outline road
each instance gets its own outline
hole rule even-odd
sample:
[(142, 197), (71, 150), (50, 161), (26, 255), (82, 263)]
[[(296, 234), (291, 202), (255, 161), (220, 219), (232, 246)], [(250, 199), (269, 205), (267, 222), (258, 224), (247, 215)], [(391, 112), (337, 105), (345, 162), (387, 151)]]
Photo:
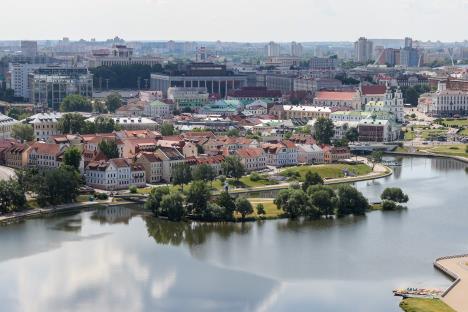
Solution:
[(16, 176), (14, 169), (8, 167), (2, 166), (0, 166), (0, 180), (8, 180), (11, 178)]

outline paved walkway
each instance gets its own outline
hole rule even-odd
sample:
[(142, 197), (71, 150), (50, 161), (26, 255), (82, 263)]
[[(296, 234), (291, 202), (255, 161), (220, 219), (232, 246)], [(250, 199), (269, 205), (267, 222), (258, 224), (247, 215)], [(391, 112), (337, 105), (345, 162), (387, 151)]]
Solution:
[(435, 262), (442, 267), (442, 271), (446, 270), (449, 271), (458, 277), (460, 280), (455, 286), (446, 293), (442, 300), (455, 310), (459, 312), (468, 312), (468, 256), (463, 256), (461, 257), (457, 257), (439, 260)]

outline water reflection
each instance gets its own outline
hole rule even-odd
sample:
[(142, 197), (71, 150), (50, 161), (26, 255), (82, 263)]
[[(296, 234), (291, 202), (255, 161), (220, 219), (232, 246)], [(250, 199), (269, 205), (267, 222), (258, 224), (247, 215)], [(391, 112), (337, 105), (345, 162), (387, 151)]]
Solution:
[(146, 217), (145, 220), (148, 233), (158, 244), (178, 246), (183, 243), (189, 247), (192, 247), (204, 244), (210, 237), (215, 236), (222, 240), (226, 240), (233, 234), (244, 235), (249, 233), (253, 225), (252, 223), (208, 223), (186, 222), (172, 222), (151, 217)]
[(112, 206), (101, 209), (96, 210), (91, 216), (91, 220), (97, 221), (101, 224), (128, 224), (130, 219), (135, 216), (139, 215), (138, 211), (128, 208), (124, 206)]

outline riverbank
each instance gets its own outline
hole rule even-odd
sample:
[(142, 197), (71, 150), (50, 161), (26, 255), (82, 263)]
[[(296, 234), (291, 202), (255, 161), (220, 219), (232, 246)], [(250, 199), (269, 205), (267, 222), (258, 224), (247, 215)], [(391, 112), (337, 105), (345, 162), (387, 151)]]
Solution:
[(405, 151), (385, 152), (386, 155), (399, 156), (419, 157), (440, 158), (452, 159), (466, 163), (468, 163), (468, 157), (459, 156), (440, 153), (434, 153), (427, 150), (422, 150), (415, 152)]
[(406, 312), (456, 312), (452, 308), (439, 299), (412, 298), (408, 298), (402, 300), (400, 304), (401, 309)]
[(450, 278), (454, 280), (453, 284), (448, 288), (442, 296), (442, 300), (451, 307), (457, 311), (468, 311), (468, 300), (466, 300), (466, 296), (468, 293), (468, 255), (462, 255), (458, 256), (452, 256), (440, 258), (434, 262), (434, 266), (439, 270)]
[(110, 199), (105, 201), (91, 201), (67, 204), (44, 208), (35, 208), (17, 212), (7, 213), (9, 214), (0, 215), (0, 226), (18, 222), (26, 219), (31, 218), (50, 216), (56, 214), (76, 211), (80, 211), (88, 209), (95, 209), (101, 207), (105, 207), (134, 204), (131, 202), (124, 201), (118, 202), (114, 202)]

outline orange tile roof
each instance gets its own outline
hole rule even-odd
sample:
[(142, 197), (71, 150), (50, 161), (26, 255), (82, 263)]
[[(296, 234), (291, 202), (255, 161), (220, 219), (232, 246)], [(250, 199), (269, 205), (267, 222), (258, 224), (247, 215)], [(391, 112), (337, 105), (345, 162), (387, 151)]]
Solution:
[(344, 92), (320, 91), (316, 93), (315, 98), (315, 99), (320, 100), (326, 100), (345, 101), (351, 101), (356, 94), (355, 92)]

